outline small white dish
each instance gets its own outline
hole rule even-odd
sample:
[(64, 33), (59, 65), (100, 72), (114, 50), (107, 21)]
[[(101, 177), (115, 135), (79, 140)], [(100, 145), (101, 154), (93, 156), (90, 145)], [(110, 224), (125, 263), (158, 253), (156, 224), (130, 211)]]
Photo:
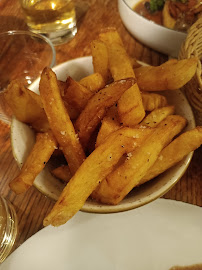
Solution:
[(170, 56), (173, 57), (178, 57), (178, 53), (181, 47), (182, 42), (186, 39), (187, 34), (182, 32), (170, 29), (157, 24), (145, 18), (137, 13), (133, 10), (134, 6), (141, 0), (118, 0), (118, 7), (121, 18), (125, 26), (130, 33), (141, 42), (151, 48), (155, 50)]
[[(186, 158), (157, 178), (133, 190), (122, 202), (115, 206), (100, 204), (92, 200), (88, 199), (82, 209), (84, 211), (91, 212), (106, 213), (123, 211), (141, 206), (150, 202), (158, 198), (164, 194), (175, 185), (184, 173), (190, 163), (193, 153), (190, 153)], [(13, 154), (19, 166), (22, 166), (23, 162), (33, 146), (35, 139), (35, 135), (32, 129), (25, 125), (13, 117), (11, 127), (11, 141)], [(93, 73), (92, 58), (90, 56), (76, 59), (66, 62), (53, 68), (59, 80), (65, 80), (68, 75), (72, 77), (76, 80), (79, 80), (83, 77)], [(49, 171), (47, 166), (36, 178), (33, 185), (41, 192), (52, 199), (57, 200), (64, 186), (60, 181), (53, 177)], [(176, 114), (179, 114), (185, 117), (188, 121), (186, 131), (195, 127), (195, 123), (192, 111), (185, 97), (179, 89), (175, 91), (164, 91), (162, 94), (166, 95), (169, 103), (175, 105), (176, 109)], [(32, 90), (38, 92), (38, 85), (39, 81), (36, 81), (32, 86)]]
[(80, 212), (64, 225), (59, 227), (48, 226), (37, 233), (29, 239), (7, 258), (0, 268), (2, 270), (42, 270), (46, 269), (51, 270), (96, 270), (121, 270), (125, 269), (130, 270), (168, 270), (173, 266), (178, 265), (185, 266), (202, 263), (202, 258), (201, 254), (202, 246), (202, 208), (188, 204), (164, 199), (159, 199), (143, 207), (129, 211), (109, 215), (107, 214), (92, 214)]

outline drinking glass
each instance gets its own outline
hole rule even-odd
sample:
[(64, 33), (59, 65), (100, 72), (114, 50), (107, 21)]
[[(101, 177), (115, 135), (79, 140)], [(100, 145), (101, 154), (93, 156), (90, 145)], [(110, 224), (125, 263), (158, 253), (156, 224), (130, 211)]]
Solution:
[(17, 79), (22, 82), (25, 86), (29, 86), (37, 77), (39, 77), (44, 67), (48, 66), (52, 68), (55, 63), (55, 50), (53, 45), (49, 39), (41, 35), (33, 33), (29, 31), (9, 31), (7, 32), (0, 33), (0, 93), (0, 119), (6, 121), (10, 122), (10, 113), (9, 109), (6, 105), (3, 95), (3, 91), (8, 85), (12, 80)]
[(31, 0), (33, 1), (27, 0), (20, 0), (21, 5), (25, 18), (27, 24), (30, 30), (36, 33), (42, 34), (48, 37), (52, 42), (55, 45), (61, 44), (66, 42), (73, 38), (77, 32), (76, 21), (76, 15), (74, 3), (72, 0)]
[(2, 197), (0, 195), (0, 263), (2, 263), (10, 253), (15, 242), (17, 234), (17, 226), (18, 228), (17, 216), (14, 208), (12, 204)]

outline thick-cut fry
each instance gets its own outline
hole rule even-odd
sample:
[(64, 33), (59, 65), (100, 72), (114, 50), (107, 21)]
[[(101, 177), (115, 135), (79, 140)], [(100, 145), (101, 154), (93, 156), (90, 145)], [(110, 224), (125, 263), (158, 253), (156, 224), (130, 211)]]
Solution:
[(134, 71), (132, 66), (131, 61), (125, 49), (122, 41), (117, 31), (113, 29), (109, 29), (108, 31), (104, 32), (99, 35), (100, 40), (104, 42), (106, 44), (108, 52), (109, 64), (109, 68), (113, 78), (115, 81), (118, 80), (127, 78), (131, 77), (135, 77)]
[(36, 131), (41, 132), (49, 130), (49, 126), (47, 118), (43, 108), (42, 107), (40, 101), (40, 97), (35, 93), (24, 87), (19, 81), (15, 80), (9, 84), (9, 85), (4, 93), (4, 95), (5, 99), (12, 111), (16, 118), (20, 121), (24, 123), (30, 124)]
[(110, 80), (111, 76), (109, 69), (108, 53), (106, 45), (100, 40), (93, 40), (91, 43), (91, 48), (92, 58), (94, 70), (95, 73), (100, 73), (105, 82), (106, 85), (109, 80)]
[(187, 121), (182, 117), (173, 115), (168, 117), (160, 123), (153, 133), (134, 151), (130, 153), (128, 153), (128, 157), (125, 162), (110, 174), (107, 177), (97, 188), (93, 193), (92, 196), (98, 201), (109, 204), (118, 204), (134, 187), (138, 185), (141, 180), (147, 172), (153, 165), (157, 159), (159, 154), (164, 147), (171, 141), (174, 136), (180, 132), (185, 125)]
[(167, 104), (167, 100), (165, 96), (158, 94), (154, 93), (150, 93), (144, 92), (142, 93), (141, 94), (142, 98), (143, 106), (146, 112), (147, 111), (153, 111), (155, 109), (166, 106)]
[(59, 167), (58, 167), (51, 171), (51, 172), (55, 177), (64, 181), (65, 182), (69, 182), (70, 178), (71, 180), (72, 175), (71, 173), (68, 165), (63, 165)]
[(67, 161), (71, 172), (73, 175), (82, 163), (85, 158), (85, 154), (79, 141), (78, 135), (75, 132), (73, 125), (68, 114), (66, 110), (60, 94), (60, 91), (55, 73), (49, 68), (45, 68), (42, 73), (39, 88), (41, 96), (45, 111), (46, 112), (51, 129), (59, 144), (61, 149), (62, 150)]
[(169, 61), (159, 66), (143, 66), (139, 68), (135, 69), (135, 77), (136, 75), (138, 85), (141, 90), (148, 91), (174, 90), (178, 89), (184, 86), (194, 75), (196, 71), (197, 65), (197, 58), (189, 58), (191, 59), (186, 59), (175, 61)]
[(154, 110), (146, 116), (140, 124), (141, 125), (145, 125), (151, 127), (155, 127), (163, 120), (169, 115), (170, 115), (174, 114), (174, 110), (175, 110), (174, 106), (166, 106), (168, 107), (164, 107), (157, 109)]
[(94, 73), (90, 75), (85, 77), (78, 82), (87, 89), (94, 93), (101, 89), (105, 87), (105, 82), (101, 74), (99, 73)]
[[(96, 147), (100, 145), (106, 138), (108, 135), (122, 127), (119, 122), (116, 113), (116, 108), (115, 106), (111, 108), (110, 108), (109, 112), (104, 118), (102, 122), (102, 124), (98, 133), (96, 143)], [(174, 106), (166, 106), (168, 107), (164, 107), (157, 109), (153, 110), (152, 112), (147, 115), (139, 125), (135, 126), (137, 128), (142, 126), (155, 127), (163, 120), (169, 115), (173, 114), (175, 109)], [(113, 110), (110, 109), (114, 108), (113, 109)]]
[[(80, 112), (79, 111), (79, 110), (74, 107), (75, 106), (69, 103), (71, 103), (67, 97), (66, 98), (66, 99), (63, 98), (63, 101), (66, 109), (69, 115), (71, 120), (75, 120), (78, 116)], [(58, 80), (58, 84), (62, 98), (64, 96), (65, 90), (66, 92), (67, 83), (62, 81)]]
[(66, 86), (63, 90), (62, 97), (62, 99), (71, 105), (75, 108), (80, 112), (86, 105), (89, 99), (93, 96), (93, 92), (89, 90), (83, 86), (79, 83), (74, 80), (70, 77), (68, 77), (66, 81)]
[(105, 117), (103, 118), (101, 126), (99, 131), (97, 135), (96, 142), (96, 147), (98, 147), (101, 143), (105, 141), (106, 137), (113, 132), (121, 128), (120, 121), (119, 123), (118, 117), (117, 106), (114, 105), (108, 110)]
[(146, 175), (141, 179), (140, 184), (142, 184), (152, 179), (165, 171), (175, 165), (191, 152), (195, 150), (202, 145), (202, 127), (196, 127), (195, 129), (185, 132), (178, 137), (162, 150), (157, 160), (154, 164), (148, 171)]
[(136, 125), (143, 119), (145, 115), (145, 111), (143, 105), (142, 100), (137, 83), (136, 83), (122, 95), (118, 102), (118, 111), (120, 122), (125, 126), (127, 126), (132, 127)]
[(91, 135), (97, 126), (103, 118), (106, 112), (106, 109), (110, 107), (117, 102), (117, 101), (123, 93), (135, 83), (135, 79), (131, 78), (114, 82), (101, 90), (94, 95), (88, 102), (86, 106), (83, 111), (82, 111), (75, 124), (75, 126), (78, 132), (80, 140), (84, 148), (85, 148), (89, 140)]
[(34, 181), (36, 177), (42, 170), (43, 169), (50, 158), (52, 154), (57, 147), (57, 143), (51, 131), (44, 133), (38, 133), (36, 136), (36, 141), (23, 166), (21, 170), (19, 175), (11, 181), (9, 185), (12, 190), (17, 194), (18, 194), (22, 193), (26, 191), (32, 186)]
[[(118, 33), (115, 29), (109, 29), (109, 30), (100, 34), (99, 37), (106, 45), (108, 50), (109, 64), (109, 68), (113, 78), (115, 81), (118, 80), (127, 78), (131, 77), (135, 77), (134, 71), (132, 66), (131, 61), (125, 49), (122, 41)], [(138, 85), (134, 86), (133, 85), (132, 89), (128, 89), (122, 96), (119, 102), (119, 115), (124, 126), (133, 126), (138, 123), (144, 118), (145, 114), (141, 96)]]
[[(149, 135), (151, 129), (134, 129), (124, 128), (115, 132), (108, 137), (105, 142), (95, 149), (86, 159), (71, 179), (62, 192), (58, 200), (51, 211), (48, 215), (44, 220), (44, 226), (51, 224), (54, 226), (58, 226), (66, 222), (81, 209), (85, 202), (92, 192), (96, 187), (112, 170), (124, 153), (126, 153), (135, 147), (134, 143), (138, 141), (141, 133)], [(134, 136), (138, 133), (139, 131), (139, 136)]]

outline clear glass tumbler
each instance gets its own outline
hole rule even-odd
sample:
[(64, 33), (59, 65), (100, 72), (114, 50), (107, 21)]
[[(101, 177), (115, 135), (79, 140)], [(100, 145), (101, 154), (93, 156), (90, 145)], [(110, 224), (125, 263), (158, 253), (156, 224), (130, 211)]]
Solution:
[(0, 33), (0, 95), (0, 120), (10, 123), (10, 119), (9, 110), (6, 105), (3, 94), (3, 91), (8, 85), (11, 81), (16, 79), (22, 83), (26, 86), (28, 86), (35, 80), (39, 77), (43, 69), (47, 66), (51, 68), (55, 65), (55, 60), (56, 56), (55, 49), (53, 45), (49, 39), (39, 34), (36, 34), (29, 31), (22, 31), (15, 30), (11, 31)]
[(15, 210), (11, 203), (7, 201), (7, 200), (0, 196), (0, 263), (2, 263), (10, 253), (15, 242), (17, 234), (17, 230), (18, 226), (17, 217)]
[(21, 5), (23, 12), (25, 16), (25, 20), (30, 30), (36, 33), (42, 34), (48, 37), (52, 42), (55, 45), (61, 44), (66, 42), (73, 38), (77, 32), (76, 21), (76, 15), (75, 8), (73, 0), (31, 0), (33, 1), (27, 0), (20, 0)]

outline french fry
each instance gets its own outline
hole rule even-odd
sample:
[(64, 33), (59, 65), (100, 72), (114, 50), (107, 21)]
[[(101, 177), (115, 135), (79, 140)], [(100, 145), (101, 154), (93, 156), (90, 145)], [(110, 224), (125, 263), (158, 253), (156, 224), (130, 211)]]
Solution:
[(94, 72), (97, 73), (101, 74), (101, 75), (105, 82), (106, 85), (109, 80), (110, 80), (111, 76), (109, 69), (108, 53), (106, 45), (100, 40), (93, 40), (91, 43), (91, 50), (93, 62)]
[(143, 66), (139, 68), (135, 69), (135, 74), (139, 88), (144, 91), (152, 91), (171, 90), (175, 90), (180, 88), (184, 86), (194, 75), (196, 71), (197, 65), (197, 58), (191, 58), (189, 59), (185, 59), (176, 61), (170, 60), (163, 64), (159, 66)]
[(19, 175), (11, 181), (9, 185), (12, 190), (17, 194), (18, 194), (22, 193), (26, 191), (32, 186), (34, 181), (36, 177), (43, 169), (50, 158), (54, 151), (57, 147), (57, 143), (51, 131), (48, 132), (44, 133), (38, 133), (36, 136), (36, 141), (24, 164), (23, 165)]
[(99, 131), (97, 135), (96, 142), (96, 147), (98, 147), (101, 143), (105, 141), (106, 137), (113, 132), (121, 128), (121, 126), (119, 122), (118, 117), (117, 106), (113, 105), (115, 106), (110, 107), (106, 114), (107, 115), (103, 118), (101, 126)]
[(76, 129), (79, 135), (80, 140), (84, 148), (86, 147), (92, 133), (93, 133), (97, 126), (103, 118), (106, 112), (106, 109), (110, 107), (117, 102), (117, 101), (123, 93), (135, 83), (135, 79), (133, 78), (129, 78), (127, 79), (114, 82), (101, 90), (94, 95), (88, 102), (86, 106), (79, 116), (75, 124)]
[[(117, 118), (116, 111), (116, 106), (114, 109), (112, 106), (113, 110), (110, 110), (104, 118), (102, 122), (102, 124), (99, 131), (97, 135), (96, 146), (96, 147), (100, 145), (106, 138), (108, 135), (117, 130), (122, 127), (121, 126)], [(174, 112), (174, 106), (166, 106), (168, 107), (164, 107), (157, 109), (154, 110), (147, 115), (139, 125), (135, 126), (137, 128), (142, 126), (155, 127), (163, 120), (169, 115), (173, 114)]]
[(134, 69), (142, 66), (137, 60), (136, 58), (130, 58), (131, 64), (133, 68)]
[(171, 115), (161, 122), (150, 136), (134, 151), (128, 154), (126, 161), (110, 174), (101, 183), (92, 194), (92, 197), (98, 201), (104, 203), (116, 205), (136, 186), (138, 185), (141, 180), (147, 172), (153, 165), (157, 159), (159, 154), (164, 147), (171, 141), (173, 137), (177, 134), (185, 127), (186, 121), (183, 117), (175, 115)]
[[(109, 68), (113, 78), (116, 82), (116, 80), (124, 79), (130, 77), (135, 77), (134, 71), (132, 66), (131, 61), (125, 49), (122, 41), (117, 31), (113, 29), (109, 29), (109, 30), (100, 34), (99, 37), (106, 45), (108, 50), (109, 64)], [(137, 124), (144, 118), (145, 114), (141, 96), (138, 85), (136, 85), (126, 91), (122, 96), (118, 104), (119, 116), (123, 125), (128, 126), (133, 126)]]
[(79, 81), (79, 85), (80, 84), (86, 88), (87, 89), (94, 93), (101, 89), (105, 87), (105, 82), (101, 74), (99, 73), (94, 73), (90, 75), (85, 77)]
[(197, 127), (193, 129), (183, 133), (174, 140), (166, 147), (161, 151), (157, 160), (154, 164), (148, 171), (146, 175), (142, 178), (139, 184), (142, 184), (152, 179), (175, 165), (191, 152), (195, 150), (202, 145), (202, 127)]
[(63, 90), (62, 97), (63, 100), (71, 105), (75, 108), (80, 112), (82, 111), (82, 110), (86, 105), (89, 99), (93, 96), (93, 92), (89, 90), (83, 86), (79, 83), (74, 80), (70, 77), (68, 77), (66, 81), (66, 86)]
[(45, 111), (46, 112), (51, 129), (58, 142), (60, 147), (63, 152), (68, 164), (71, 172), (73, 175), (80, 166), (85, 158), (85, 155), (82, 147), (79, 141), (77, 134), (76, 134), (72, 123), (68, 114), (66, 110), (60, 94), (60, 91), (55, 73), (49, 68), (45, 68), (42, 73), (40, 82), (39, 87), (40, 92)]
[(155, 109), (166, 106), (167, 104), (167, 100), (165, 96), (159, 94), (153, 93), (142, 92), (141, 94), (142, 98), (143, 106), (146, 112), (147, 111), (153, 111)]
[(150, 134), (150, 129), (134, 129), (124, 128), (115, 132), (108, 137), (105, 142), (95, 149), (86, 159), (82, 164), (75, 174), (70, 180), (62, 192), (58, 200), (51, 211), (48, 215), (44, 220), (43, 224), (46, 226), (50, 224), (54, 226), (59, 226), (65, 223), (72, 217), (81, 209), (85, 202), (92, 192), (96, 187), (113, 169), (116, 164), (123, 155), (135, 147), (134, 143), (140, 139), (135, 136), (137, 132), (146, 134)]
[(139, 123), (144, 117), (145, 116), (145, 112), (142, 100), (137, 83), (136, 83), (124, 93), (118, 101), (118, 112), (121, 123), (125, 126), (133, 127)]
[[(75, 106), (69, 103), (71, 103), (68, 98), (67, 96), (64, 100), (64, 97), (63, 100), (65, 107), (69, 115), (71, 120), (75, 120), (78, 116), (80, 112), (79, 111), (79, 110), (74, 107)], [(65, 92), (66, 91), (67, 83), (62, 81), (58, 80), (58, 86), (60, 90), (61, 96), (63, 97)]]
[(16, 118), (20, 121), (27, 124), (31, 125), (36, 131), (41, 132), (46, 131), (50, 128), (49, 127), (48, 121), (45, 113), (44, 110), (41, 105), (40, 98), (37, 94), (26, 88), (18, 81), (14, 79), (9, 85), (4, 93), (4, 96), (7, 103), (11, 109)]
[(154, 110), (147, 115), (140, 124), (141, 125), (149, 126), (150, 127), (155, 127), (163, 120), (169, 115), (170, 115), (174, 114), (174, 110), (175, 110), (174, 106), (169, 106), (165, 107), (162, 107)]
[(119, 80), (131, 77), (135, 77), (134, 71), (132, 65), (131, 66), (131, 61), (125, 49), (122, 41), (118, 33), (115, 29), (109, 29), (108, 31), (100, 33), (99, 38), (102, 42), (104, 42), (106, 46), (108, 51), (108, 55), (109, 67), (111, 73), (114, 80)]
[(64, 181), (65, 182), (69, 182), (70, 178), (71, 180), (72, 175), (68, 166), (69, 165), (63, 165), (61, 166), (56, 168), (51, 171), (51, 172), (55, 177)]

